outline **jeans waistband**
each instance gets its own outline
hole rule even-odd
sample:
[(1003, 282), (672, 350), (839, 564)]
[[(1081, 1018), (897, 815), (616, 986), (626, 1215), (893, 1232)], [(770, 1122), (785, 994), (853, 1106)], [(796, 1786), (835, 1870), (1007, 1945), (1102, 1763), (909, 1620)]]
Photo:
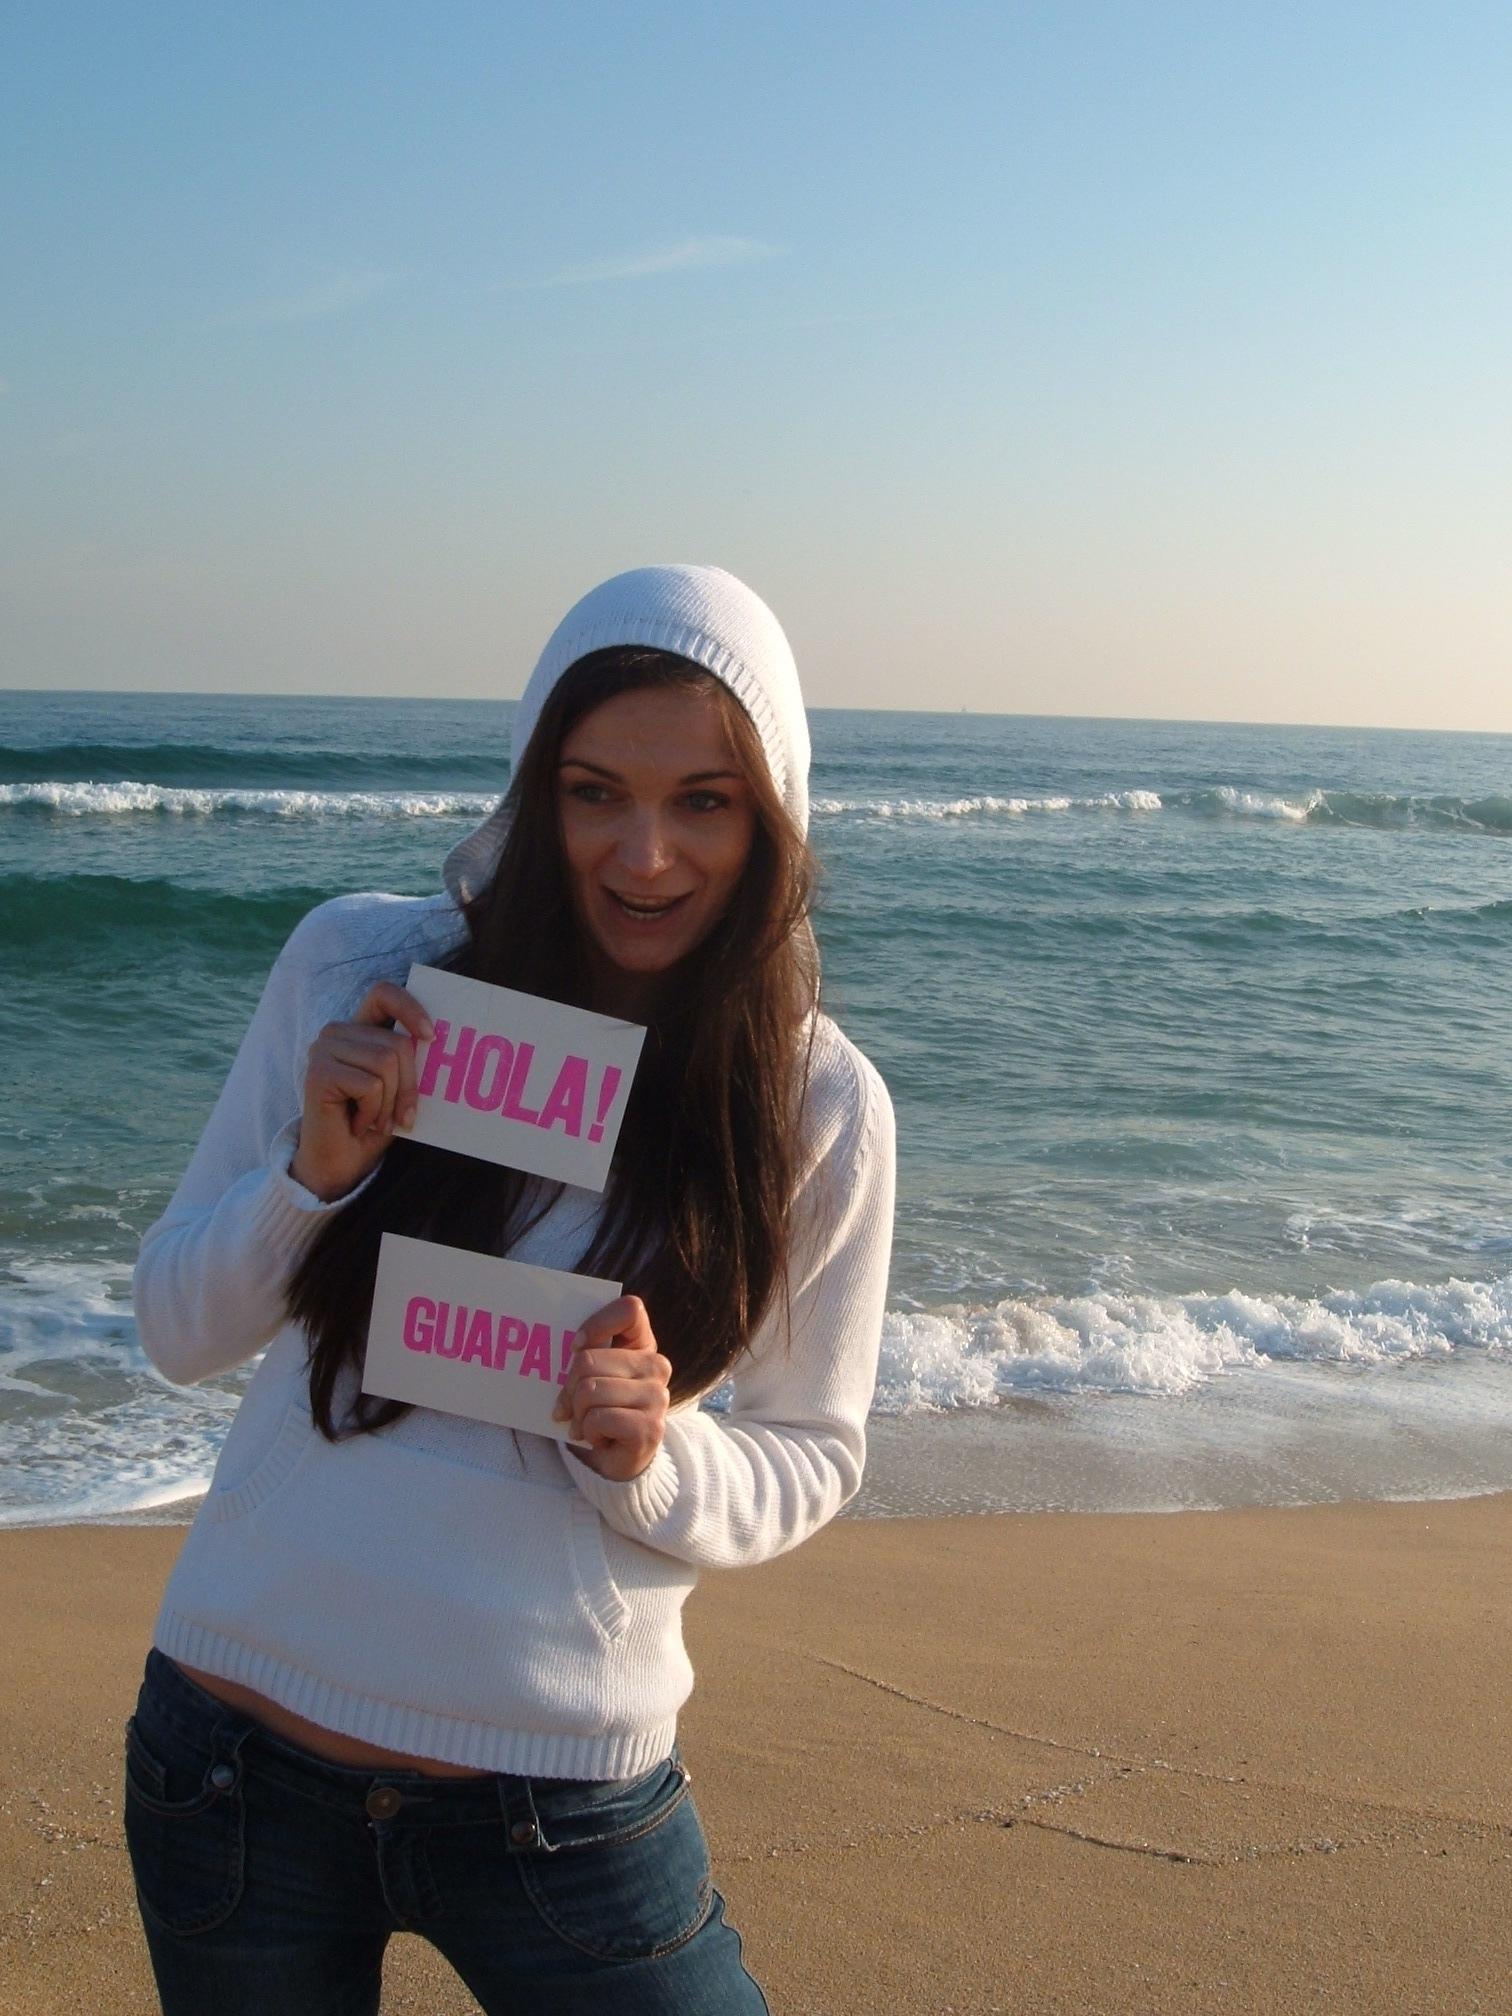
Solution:
[(254, 1761), (259, 1776), (277, 1781), (289, 1791), (356, 1816), (371, 1816), (370, 1796), (381, 1787), (399, 1793), (401, 1802), (389, 1817), (422, 1819), (426, 1825), (472, 1825), (498, 1821), (502, 1813), (521, 1846), (541, 1840), (541, 1825), (532, 1788), (561, 1788), (565, 1781), (498, 1774), (476, 1777), (441, 1777), (411, 1768), (339, 1764), (319, 1757), (208, 1693), (154, 1646), (147, 1657), (143, 1691), (151, 1714), (162, 1716), (186, 1734), (202, 1736), (220, 1757), (240, 1768)]

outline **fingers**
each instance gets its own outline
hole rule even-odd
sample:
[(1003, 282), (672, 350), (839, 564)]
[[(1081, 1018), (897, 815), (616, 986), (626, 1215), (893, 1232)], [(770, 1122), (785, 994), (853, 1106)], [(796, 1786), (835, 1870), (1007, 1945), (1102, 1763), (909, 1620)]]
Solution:
[[(323, 1029), (310, 1051), (309, 1080), (317, 1096), (329, 1104), (339, 1098), (358, 1100), (359, 1110), (353, 1117), (352, 1133), (358, 1138), (367, 1133), (391, 1134), (396, 1126), (407, 1127), (413, 1123), (417, 1106), (414, 1044), (408, 1032), (358, 1023), (331, 1023)], [(353, 1087), (352, 1074), (363, 1074), (374, 1082)]]
[(645, 1408), (654, 1410), (659, 1407), (666, 1392), (666, 1383), (653, 1378), (639, 1379), (596, 1376), (580, 1379), (570, 1395), (564, 1390), (564, 1397), (576, 1405), (576, 1410), (580, 1416), (597, 1407)]
[(370, 1081), (364, 1094), (357, 1095), (360, 1109), (353, 1117), (353, 1133), (391, 1134), (408, 1101), (414, 1102), (413, 1054), (407, 1037), (396, 1032), (362, 1028), (355, 1025), (337, 1025), (322, 1038), (323, 1059), (327, 1066), (327, 1080), (334, 1094), (339, 1074)]
[(380, 982), (375, 985), (363, 1005), (365, 1010), (370, 1007), (375, 1019), (391, 1019), (401, 1026), (393, 1033), (400, 1064), (400, 1076), (396, 1094), (393, 1117), (398, 1127), (407, 1129), (413, 1125), (418, 1109), (415, 1066), (416, 1042), (430, 1040), (434, 1035), (434, 1023), (422, 1004), (407, 990), (394, 983)]
[(580, 1428), (575, 1428), (568, 1439), (587, 1444), (598, 1454), (612, 1453), (627, 1478), (645, 1467), (662, 1441), (661, 1424), (639, 1410), (600, 1408), (591, 1411)]
[(585, 1348), (575, 1343), (566, 1383), (573, 1388), (593, 1380), (610, 1380), (638, 1384), (642, 1382), (669, 1384), (672, 1363), (657, 1351), (630, 1352), (621, 1349)]
[[(396, 1082), (385, 1078), (392, 1088), (384, 1103), (382, 1131), (391, 1133), (395, 1127), (406, 1129), (413, 1125), (418, 1106), (414, 1061), (417, 1041), (428, 1041), (434, 1036), (434, 1024), (428, 1012), (415, 996), (396, 982), (376, 982), (357, 1009), (351, 1028), (368, 1026), (391, 1046), (398, 1068)], [(398, 1030), (384, 1027), (387, 1023), (399, 1023)]]
[(622, 1296), (594, 1312), (579, 1325), (574, 1341), (572, 1359), (567, 1379), (552, 1414), (554, 1419), (581, 1421), (580, 1389), (584, 1380), (601, 1376), (646, 1379), (664, 1390), (672, 1372), (670, 1361), (658, 1352), (644, 1304), (637, 1295)]
[[(585, 1364), (582, 1354), (576, 1354), (555, 1405), (554, 1419), (579, 1418), (587, 1408), (599, 1404), (657, 1407), (664, 1404), (670, 1383), (671, 1363), (659, 1353), (648, 1353), (622, 1364), (604, 1365), (603, 1360), (611, 1354), (590, 1354)], [(623, 1355), (615, 1352), (612, 1356), (617, 1360)]]
[[(552, 1418), (571, 1422), (573, 1439), (582, 1439), (586, 1427), (605, 1433), (605, 1417), (612, 1415), (621, 1422), (634, 1415), (640, 1424), (653, 1424), (652, 1452), (659, 1441), (667, 1407), (672, 1364), (657, 1348), (643, 1304), (637, 1296), (620, 1298), (585, 1321), (575, 1337), (571, 1364)], [(594, 1344), (594, 1335), (609, 1340)]]
[(417, 1107), (415, 1044), (435, 1033), (427, 1012), (412, 994), (393, 983), (379, 982), (368, 991), (351, 1020), (326, 1024), (309, 1048), (305, 1078), (304, 1112), (290, 1174), (327, 1200), (343, 1195), (372, 1170), (397, 1129), (412, 1126)]
[(578, 1328), (575, 1349), (612, 1344), (621, 1349), (655, 1350), (656, 1342), (644, 1304), (639, 1296), (627, 1295), (618, 1298), (592, 1314)]
[(379, 981), (371, 988), (353, 1017), (357, 1023), (378, 1025), (396, 1021), (410, 1034), (420, 1041), (428, 1041), (434, 1035), (434, 1026), (428, 1013), (415, 996), (397, 983)]
[(331, 1068), (321, 1076), (319, 1093), (326, 1104), (344, 1103), (348, 1110), (350, 1135), (357, 1141), (387, 1132), (382, 1120), (386, 1089), (382, 1075), (347, 1062), (333, 1061)]
[[(417, 1041), (429, 1041), (435, 1033), (432, 1019), (416, 997), (397, 983), (383, 981), (373, 984), (349, 1022), (327, 1024), (311, 1051), (311, 1069), (315, 1069), (317, 1048), (322, 1050), (327, 1067), (340, 1066), (350, 1071), (367, 1069), (379, 1082), (377, 1090), (367, 1086), (362, 1093), (346, 1092), (343, 1096), (359, 1100), (359, 1111), (353, 1115), (353, 1136), (386, 1135), (413, 1126), (418, 1107), (415, 1055)], [(326, 1098), (335, 1097), (336, 1083), (328, 1068)]]

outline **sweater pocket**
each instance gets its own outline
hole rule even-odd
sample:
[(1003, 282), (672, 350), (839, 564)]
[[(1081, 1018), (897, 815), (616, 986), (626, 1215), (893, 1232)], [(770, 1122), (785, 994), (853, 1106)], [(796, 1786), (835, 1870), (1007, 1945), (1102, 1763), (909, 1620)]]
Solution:
[(569, 1485), (568, 1532), (576, 1571), (591, 1619), (606, 1642), (612, 1644), (620, 1637), (629, 1619), (630, 1609), (610, 1570), (605, 1549), (603, 1521), (595, 1508)]
[[(422, 1708), (442, 1694), (463, 1719), (574, 1731), (579, 1717), (602, 1728), (604, 1658), (618, 1671), (637, 1612), (611, 1573), (598, 1513), (570, 1483), (526, 1478), (514, 1466), (507, 1436), (500, 1434), (497, 1459), (450, 1460), (387, 1430), (326, 1442), (294, 1403), (272, 1444), (245, 1480), (203, 1507), (200, 1533), (170, 1591), (171, 1606), (212, 1631), (260, 1640), (274, 1659), (359, 1688), (381, 1673), (387, 1698)], [(426, 1747), (365, 1727), (358, 1732), (400, 1748)], [(279, 1697), (319, 1721), (315, 1704)]]
[[(629, 1608), (609, 1566), (603, 1522), (595, 1507), (560, 1474), (560, 1465), (544, 1473), (539, 1457), (526, 1461), (517, 1435), (490, 1424), (416, 1407), (380, 1433), (389, 1447), (414, 1463), (417, 1479), (426, 1465), (432, 1481), (429, 1488), (448, 1501), (453, 1493), (442, 1481), (452, 1472), (472, 1473), (489, 1479), (485, 1489), (496, 1508), (513, 1507), (508, 1522), (533, 1535), (533, 1544), (559, 1557), (563, 1568), (581, 1593), (589, 1618), (606, 1643), (614, 1643), (629, 1620)], [(472, 1493), (480, 1487), (455, 1477), (455, 1489)], [(540, 1449), (540, 1438), (526, 1438), (527, 1445)]]
[(290, 1399), (267, 1447), (233, 1486), (211, 1489), (201, 1514), (209, 1524), (223, 1525), (262, 1511), (258, 1526), (284, 1525), (293, 1514), (272, 1501), (313, 1462), (314, 1475), (294, 1493), (309, 1499), (312, 1513), (325, 1501), (329, 1515), (343, 1496), (372, 1489), (366, 1517), (376, 1521), (400, 1503), (407, 1535), (434, 1520), (438, 1558), (451, 1554), (483, 1508), (500, 1547), (534, 1564), (555, 1586), (557, 1598), (572, 1594), (603, 1643), (613, 1646), (629, 1623), (630, 1609), (609, 1565), (600, 1513), (568, 1482), (547, 1482), (524, 1473), (512, 1439), (484, 1425), (416, 1409), (386, 1430), (325, 1444), (301, 1398)]
[[(503, 1435), (495, 1431), (496, 1460), (480, 1460), (476, 1441), (465, 1456), (441, 1454), (429, 1440), (417, 1446), (401, 1431), (413, 1421), (417, 1438), (427, 1424), (418, 1409), (389, 1441), (390, 1430), (339, 1445), (336, 1462), (323, 1466), (333, 1485), (338, 1475), (362, 1468), (385, 1473), (388, 1504), (370, 1507), (376, 1533), (392, 1520), (394, 1548), (423, 1546), (439, 1590), (458, 1577), (457, 1595), (475, 1575), (485, 1589), (497, 1579), (508, 1586), (542, 1632), (559, 1631), (574, 1611), (606, 1647), (616, 1644), (629, 1622), (630, 1608), (609, 1567), (600, 1514), (569, 1481), (548, 1481), (522, 1474)], [(490, 1536), (479, 1550), (479, 1533)]]
[(288, 1481), (309, 1453), (316, 1433), (308, 1410), (297, 1400), (289, 1402), (271, 1444), (237, 1485), (219, 1488), (213, 1483), (200, 1515), (209, 1522), (218, 1524), (239, 1519), (265, 1502)]

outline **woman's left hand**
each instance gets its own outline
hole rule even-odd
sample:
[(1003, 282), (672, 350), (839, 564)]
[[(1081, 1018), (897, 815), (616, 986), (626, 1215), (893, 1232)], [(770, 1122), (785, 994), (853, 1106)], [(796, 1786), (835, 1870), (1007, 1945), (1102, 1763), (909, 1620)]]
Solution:
[(659, 1351), (642, 1300), (630, 1294), (614, 1301), (590, 1316), (577, 1330), (569, 1372), (552, 1417), (569, 1423), (572, 1440), (590, 1444), (592, 1454), (576, 1448), (571, 1453), (598, 1474), (613, 1481), (630, 1481), (648, 1467), (662, 1442), (672, 1365)]

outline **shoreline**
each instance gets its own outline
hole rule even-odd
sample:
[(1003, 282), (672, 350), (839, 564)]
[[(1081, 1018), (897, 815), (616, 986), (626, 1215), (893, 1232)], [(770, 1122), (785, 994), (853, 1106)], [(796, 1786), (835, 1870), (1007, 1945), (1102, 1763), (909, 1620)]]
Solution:
[[(730, 1914), (777, 2016), (991, 2016), (1148, 2016), (1485, 2010), (1504, 2007), (1512, 1944), (1505, 1903), (1512, 1874), (1512, 1726), (1496, 1711), (1512, 1649), (1512, 1492), (1460, 1499), (1140, 1514), (1043, 1513), (840, 1519), (792, 1553), (753, 1570), (706, 1572), (687, 1607), (687, 1635), (698, 1683), (679, 1726)], [(69, 1525), (0, 1532), (0, 1679), (9, 1711), (0, 1734), (0, 1963), (14, 2016), (92, 2006), (132, 2016), (155, 2008), (120, 1836), (118, 1751), (162, 1581), (179, 1542), (172, 1527)], [(389, 1950), (384, 2016), (460, 2016), (474, 2005), (422, 1942), (401, 1936)]]
[[(1028, 1507), (955, 1507), (929, 1511), (857, 1509), (855, 1503), (843, 1509), (836, 1519), (868, 1524), (959, 1519), (1038, 1519), (1054, 1517), (1105, 1519), (1172, 1519), (1192, 1514), (1215, 1516), (1249, 1512), (1304, 1512), (1312, 1510), (1364, 1510), (1375, 1505), (1433, 1507), (1512, 1495), (1512, 1487), (1499, 1484), (1426, 1494), (1378, 1494), (1320, 1499), (1247, 1501), (1230, 1504), (1177, 1504), (1161, 1506), (1070, 1507), (1055, 1505)], [(187, 1531), (207, 1493), (200, 1492), (156, 1505), (121, 1511), (31, 1518), (0, 1525), (0, 1537), (50, 1531), (160, 1529)]]
[[(995, 1406), (874, 1415), (867, 1423), (868, 1453), (861, 1491), (841, 1516), (851, 1519), (1070, 1512), (1113, 1516), (1374, 1503), (1445, 1503), (1512, 1490), (1512, 1377), (1500, 1361), (1482, 1367), (1426, 1368), (1423, 1378), (1375, 1390), (1366, 1382), (1276, 1371), (1262, 1382), (1220, 1383), (1187, 1396), (1046, 1393), (1006, 1397)], [(208, 1466), (187, 1486), (161, 1479), (146, 1489), (147, 1503), (118, 1502), (129, 1493), (78, 1493), (61, 1503), (0, 1507), (0, 1532), (78, 1525), (188, 1524), (208, 1485)]]

